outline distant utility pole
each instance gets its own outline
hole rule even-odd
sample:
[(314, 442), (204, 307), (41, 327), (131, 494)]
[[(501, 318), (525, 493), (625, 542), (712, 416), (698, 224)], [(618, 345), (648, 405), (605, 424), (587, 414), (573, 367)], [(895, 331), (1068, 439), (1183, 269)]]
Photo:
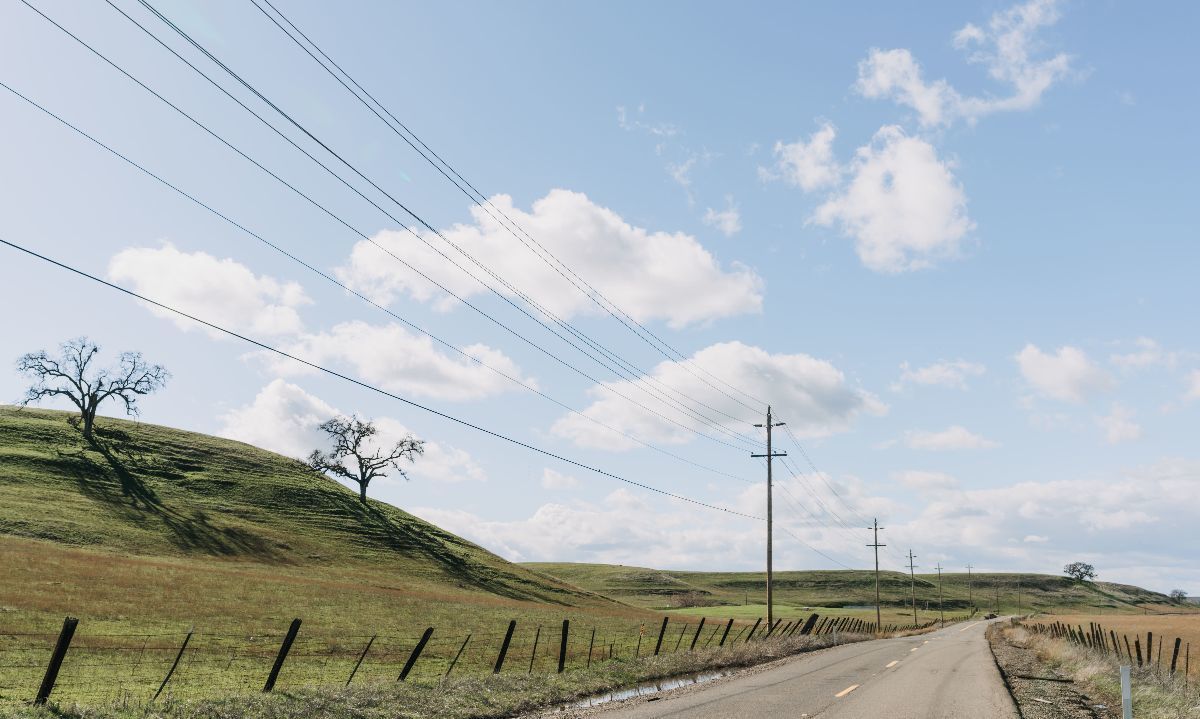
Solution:
[(939, 561), (936, 567), (938, 575), (938, 585), (939, 593), (938, 597), (939, 601), (939, 613), (941, 626), (944, 628), (943, 594), (942, 583), (942, 568)]
[(878, 543), (878, 531), (883, 528), (878, 526), (877, 517), (873, 522), (873, 527), (868, 528), (874, 530), (874, 538), (873, 543), (866, 546), (874, 548), (875, 558), (876, 610), (877, 617), (876, 628), (878, 632), (882, 626), (881, 620), (880, 601), (879, 549), (881, 547), (888, 546)]
[(975, 610), (975, 606), (973, 600), (973, 593), (972, 572), (973, 566), (969, 564), (965, 566), (968, 570), (968, 580), (969, 602), (970, 606)]
[(772, 429), (776, 426), (784, 426), (783, 422), (773, 423), (772, 418), (772, 410), (768, 404), (765, 424), (756, 424), (755, 427), (766, 427), (767, 454), (752, 454), (751, 458), (758, 458), (765, 457), (767, 466), (767, 560), (766, 579), (767, 601), (767, 626), (771, 627), (774, 623), (773, 612), (773, 545), (772, 462), (773, 458), (787, 456), (785, 452), (776, 453), (772, 451)]
[(915, 576), (914, 571), (916, 566), (913, 562), (915, 556), (910, 549), (908, 554), (910, 573), (910, 579), (913, 619), (914, 625), (918, 624), (915, 590)]
[(1022, 612), (1021, 581), (1020, 577), (1018, 575), (1017, 584), (1017, 610), (1018, 617)]

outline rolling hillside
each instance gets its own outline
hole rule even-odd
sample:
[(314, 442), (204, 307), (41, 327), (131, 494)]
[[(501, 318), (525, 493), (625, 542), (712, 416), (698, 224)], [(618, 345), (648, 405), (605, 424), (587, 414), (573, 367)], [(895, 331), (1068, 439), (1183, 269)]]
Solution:
[(6, 574), (0, 584), (0, 625), (51, 624), (67, 613), (103, 621), (252, 626), (303, 615), (333, 626), (395, 625), (415, 621), (462, 621), (465, 615), (510, 615), (517, 609), (561, 617), (567, 611), (625, 615), (640, 612), (514, 564), (392, 506), (374, 501), (363, 507), (355, 493), (309, 470), (300, 462), (238, 442), (146, 424), (110, 419), (99, 419), (97, 444), (86, 444), (62, 412), (0, 406), (0, 550)]
[[(751, 572), (686, 572), (600, 564), (534, 563), (523, 565), (575, 585), (643, 608), (666, 609), (678, 604), (681, 596), (701, 605), (732, 607), (748, 604), (756, 607), (764, 601), (764, 574)], [(998, 600), (1001, 611), (1017, 610), (1017, 584), (1021, 585), (1021, 606), (1024, 611), (1076, 611), (1081, 609), (1130, 612), (1171, 605), (1167, 596), (1128, 585), (1100, 582), (1085, 585), (1075, 584), (1062, 577), (1039, 574), (974, 574), (969, 589), (967, 573), (942, 575), (945, 611), (961, 612), (973, 605), (989, 611)], [(864, 570), (825, 570), (817, 571), (784, 571), (775, 573), (775, 599), (778, 604), (795, 607), (846, 607), (874, 605), (874, 572)], [(910, 577), (903, 572), (881, 572), (882, 604), (899, 609), (911, 601)], [(916, 575), (917, 607), (936, 606), (938, 591), (936, 575)], [(721, 613), (701, 606), (687, 613)]]

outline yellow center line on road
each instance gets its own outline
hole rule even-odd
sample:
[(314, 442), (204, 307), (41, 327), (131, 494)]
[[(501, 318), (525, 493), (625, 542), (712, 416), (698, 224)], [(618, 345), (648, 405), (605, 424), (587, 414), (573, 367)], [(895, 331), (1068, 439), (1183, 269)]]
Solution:
[(847, 695), (852, 692), (860, 686), (859, 684), (855, 684), (848, 687), (835, 695), (835, 698), (841, 698)]
[(888, 664), (887, 664), (885, 668), (890, 668), (898, 664), (900, 660), (893, 660), (893, 661)]
[(960, 633), (965, 631), (981, 623), (982, 622), (976, 622), (974, 623), (969, 625), (959, 630), (961, 632)]

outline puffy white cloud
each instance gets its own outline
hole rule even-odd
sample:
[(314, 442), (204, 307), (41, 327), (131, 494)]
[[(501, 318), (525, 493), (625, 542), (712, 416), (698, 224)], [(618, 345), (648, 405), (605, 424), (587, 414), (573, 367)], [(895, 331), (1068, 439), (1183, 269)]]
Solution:
[(566, 490), (575, 489), (580, 486), (580, 481), (573, 476), (564, 474), (549, 468), (544, 468), (541, 483), (542, 487), (546, 489), (557, 490)]
[[(462, 348), (465, 354), (479, 362), (438, 349), (429, 337), (412, 333), (397, 324), (373, 325), (358, 320), (336, 325), (328, 331), (301, 335), (284, 347), (291, 354), (316, 363), (348, 365), (360, 378), (397, 393), (457, 401), (474, 400), (517, 389), (516, 385), (493, 371), (489, 367), (536, 387), (535, 379), (523, 377), (521, 369), (506, 354), (479, 343)], [(279, 374), (305, 374), (312, 370), (293, 362), (267, 355), (270, 366)]]
[(1133, 411), (1119, 404), (1114, 404), (1109, 414), (1105, 416), (1097, 417), (1096, 421), (1099, 427), (1104, 431), (1106, 440), (1110, 444), (1117, 444), (1121, 442), (1139, 439), (1142, 434), (1142, 429), (1134, 420), (1135, 415)]
[(968, 377), (979, 376), (985, 373), (986, 369), (984, 365), (963, 360), (943, 361), (922, 367), (913, 369), (907, 362), (901, 364), (902, 373), (898, 382), (893, 385), (893, 389), (902, 389), (905, 385), (914, 384), (929, 386), (939, 386), (964, 390), (968, 387), (966, 381)]
[(977, 449), (985, 449), (997, 447), (998, 443), (971, 432), (960, 425), (953, 425), (944, 430), (938, 431), (910, 431), (905, 433), (905, 442), (908, 447), (914, 449), (937, 451)]
[[(727, 269), (693, 237), (684, 233), (654, 232), (630, 225), (613, 211), (593, 203), (581, 193), (555, 189), (535, 203), (530, 212), (520, 210), (507, 195), (494, 196), (490, 201), (551, 253), (639, 321), (661, 319), (675, 327), (762, 310), (762, 281), (751, 269), (735, 264)], [(480, 207), (472, 207), (473, 223), (450, 226), (441, 233), (515, 286), (563, 318), (601, 312), (591, 300), (572, 286), (558, 271), (533, 255), (493, 216)], [(420, 301), (437, 301), (443, 310), (454, 306), (440, 291), (392, 259), (370, 241), (357, 242), (347, 262), (336, 272), (346, 283), (383, 304), (405, 293)], [(407, 232), (383, 231), (372, 237), (373, 242), (414, 265), (465, 298), (486, 291)], [(440, 237), (427, 236), (435, 247), (445, 247)], [(467, 264), (453, 249), (445, 248), (447, 254)], [(511, 295), (508, 289), (497, 286), (498, 291)]]
[(947, 125), (960, 118), (972, 122), (995, 112), (1027, 110), (1035, 106), (1050, 87), (1070, 74), (1070, 57), (1062, 52), (1047, 59), (1034, 59), (1038, 30), (1058, 22), (1059, 14), (1057, 0), (1033, 0), (993, 14), (985, 29), (970, 23), (954, 34), (955, 47), (969, 51), (968, 60), (985, 66), (991, 79), (1010, 87), (1010, 94), (1003, 96), (963, 96), (944, 80), (926, 81), (920, 67), (908, 49), (871, 50), (859, 66), (856, 90), (865, 97), (873, 99), (889, 99), (916, 111), (921, 124), (927, 126)]
[(1114, 383), (1112, 377), (1093, 363), (1082, 350), (1069, 346), (1060, 347), (1054, 354), (1045, 352), (1032, 344), (1027, 344), (1016, 356), (1020, 372), (1028, 384), (1041, 395), (1062, 401), (1081, 402), (1096, 392), (1110, 389)]
[(915, 109), (922, 125), (938, 125), (948, 123), (959, 108), (961, 99), (957, 92), (943, 79), (928, 84), (923, 78), (921, 68), (908, 49), (881, 50), (873, 47), (869, 52), (867, 58), (859, 62), (856, 90), (864, 96), (871, 99), (891, 98), (896, 102)]
[(1200, 370), (1194, 370), (1187, 376), (1187, 390), (1184, 398), (1188, 401), (1193, 401), (1200, 400)]
[(773, 168), (759, 167), (759, 174), (763, 181), (780, 179), (807, 192), (836, 185), (840, 180), (841, 168), (833, 153), (833, 143), (837, 131), (831, 123), (826, 123), (811, 135), (807, 141), (799, 140), (792, 143), (777, 142), (774, 147), (775, 164)]
[(1049, 538), (1043, 535), (1037, 535), (1031, 534), (1025, 536), (1022, 541), (1026, 543), (1045, 543), (1049, 541)]
[(703, 218), (704, 223), (717, 229), (729, 238), (742, 230), (739, 208), (734, 204), (732, 197), (727, 197), (727, 206), (725, 210), (718, 211), (708, 207)]
[[(265, 275), (255, 275), (250, 269), (230, 258), (220, 259), (203, 252), (185, 253), (168, 242), (159, 247), (127, 248), (110, 258), (107, 274), (108, 278), (150, 298), (232, 330), (263, 336), (285, 335), (300, 331), (303, 326), (297, 308), (312, 303), (298, 283), (280, 281)], [(169, 319), (183, 330), (200, 328), (196, 323), (157, 307), (146, 305), (153, 314)], [(213, 336), (225, 336), (212, 330), (206, 330)]]
[[(710, 407), (747, 421), (737, 423), (723, 415), (699, 406), (700, 412), (738, 432), (745, 432), (747, 423), (762, 419), (749, 417), (750, 411), (733, 399), (740, 396), (729, 390), (721, 391), (701, 379), (709, 372), (751, 396), (770, 396), (777, 417), (788, 422), (792, 431), (803, 437), (822, 437), (846, 430), (859, 414), (883, 414), (887, 407), (873, 395), (848, 383), (842, 372), (828, 362), (803, 354), (771, 354), (762, 349), (737, 342), (715, 344), (696, 353), (690, 361), (703, 372), (678, 362), (662, 362), (652, 370), (649, 387), (668, 387)], [(621, 380), (588, 390), (595, 401), (582, 411), (594, 419), (647, 441), (675, 444), (687, 442), (695, 437), (687, 428), (704, 429), (703, 423), (649, 396), (633, 382)], [(582, 446), (620, 450), (636, 447), (635, 443), (573, 413), (560, 418), (552, 427), (553, 433), (568, 438)], [(674, 420), (677, 424), (654, 415), (613, 393), (633, 398)]]
[[(223, 414), (218, 435), (244, 442), (288, 456), (302, 458), (316, 448), (328, 448), (328, 436), (317, 427), (333, 416), (346, 414), (298, 386), (277, 378), (264, 387), (249, 404)], [(449, 445), (427, 440), (424, 445), (425, 453), (404, 468), (411, 478), (451, 483), (467, 480), (485, 480), (485, 472), (467, 452)], [(372, 418), (379, 431), (372, 441), (374, 446), (389, 447), (412, 432), (399, 422), (389, 417)], [(400, 481), (397, 475), (372, 482), (373, 487), (392, 481)]]
[(963, 239), (975, 226), (967, 212), (967, 197), (946, 163), (940, 160), (934, 147), (923, 139), (907, 136), (899, 126), (885, 126), (877, 132), (871, 144), (859, 148), (850, 169), (851, 178), (848, 184), (826, 200), (815, 212), (811, 221), (824, 226), (838, 225), (844, 234), (855, 239), (857, 255), (867, 267), (878, 272), (896, 273), (930, 267), (936, 260), (957, 256)]
[(1167, 351), (1155, 340), (1145, 337), (1140, 337), (1134, 343), (1136, 349), (1127, 353), (1110, 355), (1110, 362), (1124, 370), (1138, 370), (1156, 366), (1175, 367), (1180, 359), (1180, 353)]
[(895, 479), (908, 488), (924, 492), (940, 492), (956, 490), (960, 485), (959, 481), (954, 477), (946, 473), (914, 470), (909, 470), (894, 475)]

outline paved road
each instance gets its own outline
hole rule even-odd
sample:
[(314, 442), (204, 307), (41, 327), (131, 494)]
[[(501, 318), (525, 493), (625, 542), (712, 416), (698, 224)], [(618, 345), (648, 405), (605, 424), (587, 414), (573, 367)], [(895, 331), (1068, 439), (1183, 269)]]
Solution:
[(953, 626), (925, 635), (852, 644), (797, 658), (771, 670), (664, 697), (659, 701), (635, 703), (600, 714), (606, 719), (642, 719), (666, 717), (693, 719), (722, 719), (735, 716), (762, 719), (810, 717), (828, 719), (1017, 719), (1018, 714), (993, 661), (984, 634), (987, 622)]

